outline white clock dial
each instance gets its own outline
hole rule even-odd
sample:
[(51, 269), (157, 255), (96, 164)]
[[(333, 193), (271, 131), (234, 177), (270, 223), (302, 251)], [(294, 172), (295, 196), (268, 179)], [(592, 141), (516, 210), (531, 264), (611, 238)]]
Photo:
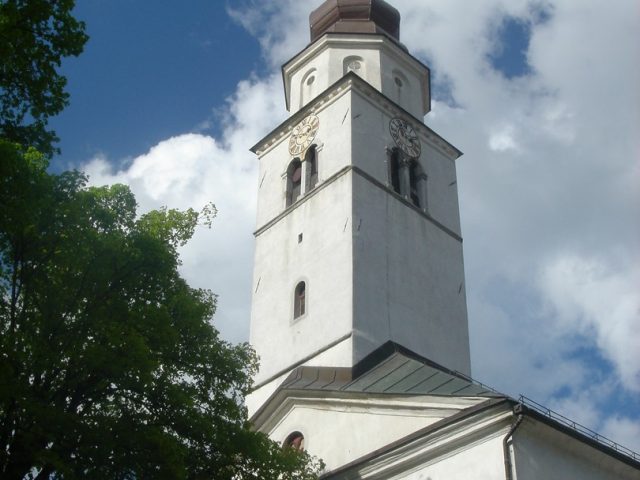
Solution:
[(316, 135), (319, 128), (319, 118), (315, 115), (309, 115), (303, 119), (300, 123), (293, 128), (289, 143), (289, 151), (292, 156), (298, 156), (303, 154), (309, 147), (312, 143)]
[(421, 152), (421, 144), (417, 134), (413, 127), (403, 119), (399, 118), (394, 118), (390, 121), (389, 128), (392, 137), (397, 146), (407, 155), (412, 158), (416, 158), (420, 156)]

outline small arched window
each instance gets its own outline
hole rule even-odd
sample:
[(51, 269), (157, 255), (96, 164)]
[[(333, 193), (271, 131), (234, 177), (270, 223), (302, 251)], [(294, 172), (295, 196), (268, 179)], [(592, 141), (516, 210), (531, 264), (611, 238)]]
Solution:
[(297, 431), (290, 434), (283, 443), (283, 448), (290, 448), (294, 450), (300, 451), (304, 451), (304, 435), (300, 432)]
[(312, 145), (307, 151), (305, 158), (305, 161), (308, 162), (306, 167), (308, 172), (307, 177), (308, 175), (305, 192), (308, 192), (316, 186), (318, 179), (318, 158), (316, 145)]
[(294, 319), (299, 317), (305, 314), (306, 308), (306, 286), (305, 282), (299, 282), (296, 287), (294, 293)]
[(287, 192), (286, 205), (287, 207), (293, 204), (300, 197), (302, 181), (302, 162), (296, 157), (289, 165), (287, 172)]

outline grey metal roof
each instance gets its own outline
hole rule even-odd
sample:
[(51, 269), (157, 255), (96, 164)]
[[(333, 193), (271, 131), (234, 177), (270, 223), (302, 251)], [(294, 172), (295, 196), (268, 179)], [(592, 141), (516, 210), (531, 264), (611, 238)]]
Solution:
[[(516, 413), (523, 413), (539, 420), (558, 430), (566, 433), (636, 468), (640, 467), (640, 455), (609, 440), (524, 397), (518, 401), (494, 390), (458, 372), (449, 370), (393, 342), (387, 342), (352, 368), (343, 368), (300, 366), (295, 368), (272, 396), (271, 399), (284, 390), (301, 390), (327, 392), (341, 392), (401, 395), (425, 395), (463, 397), (484, 397), (488, 400), (471, 407), (466, 408), (457, 413), (389, 445), (385, 449), (393, 449), (396, 445), (428, 433), (484, 409), (506, 402), (510, 404)], [(268, 400), (254, 416), (255, 419), (271, 400)], [(357, 464), (369, 457), (366, 456), (352, 463)], [(332, 478), (333, 472), (321, 478)], [(379, 454), (382, 450), (371, 453)]]
[(383, 360), (375, 363), (363, 373), (357, 375), (357, 368), (308, 367), (304, 366), (296, 368), (282, 384), (282, 389), (294, 389), (355, 392), (386, 394), (460, 396), (500, 397), (504, 396), (481, 384), (477, 383), (461, 374), (451, 371), (423, 359), (413, 357), (403, 351), (395, 351)]

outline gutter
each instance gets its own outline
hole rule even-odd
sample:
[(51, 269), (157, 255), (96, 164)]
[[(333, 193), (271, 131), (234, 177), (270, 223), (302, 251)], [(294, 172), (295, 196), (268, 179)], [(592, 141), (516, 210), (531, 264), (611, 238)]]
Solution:
[(522, 422), (524, 417), (523, 412), (522, 406), (518, 403), (513, 410), (514, 414), (517, 414), (517, 417), (511, 426), (509, 431), (503, 440), (503, 450), (505, 470), (505, 476), (506, 480), (514, 480), (514, 472), (509, 445), (509, 441), (514, 434), (516, 430)]

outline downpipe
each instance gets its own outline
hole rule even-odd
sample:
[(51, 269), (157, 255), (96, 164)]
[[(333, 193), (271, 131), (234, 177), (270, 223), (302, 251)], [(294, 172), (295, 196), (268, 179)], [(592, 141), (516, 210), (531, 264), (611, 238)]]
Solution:
[(522, 422), (524, 417), (522, 410), (521, 405), (516, 405), (514, 412), (517, 416), (511, 427), (509, 431), (503, 440), (503, 450), (505, 470), (505, 476), (506, 480), (514, 480), (514, 475), (512, 461), (509, 446), (509, 441), (514, 434), (516, 430)]

